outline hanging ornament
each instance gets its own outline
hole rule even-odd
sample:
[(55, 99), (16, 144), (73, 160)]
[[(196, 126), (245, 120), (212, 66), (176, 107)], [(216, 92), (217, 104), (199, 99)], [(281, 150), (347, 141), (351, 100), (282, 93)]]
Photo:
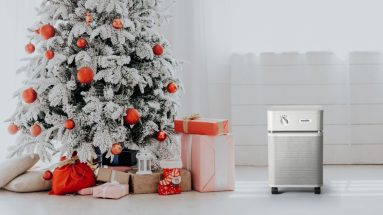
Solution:
[(163, 131), (158, 131), (160, 132), (157, 132), (156, 138), (158, 141), (162, 141), (161, 142), (166, 140), (167, 136), (167, 134)]
[(31, 87), (29, 88), (24, 90), (22, 94), (22, 97), (25, 103), (30, 104), (34, 102), (37, 98), (37, 92)]
[(156, 44), (153, 48), (153, 53), (157, 56), (159, 56), (163, 54), (164, 50), (164, 49), (160, 44)]
[(53, 173), (51, 172), (52, 171), (46, 170), (43, 174), (42, 178), (47, 181), (51, 180), (53, 177)]
[(112, 145), (111, 152), (113, 155), (117, 155), (121, 154), (122, 150), (122, 146), (118, 143), (115, 143)]
[(82, 49), (86, 48), (86, 47), (88, 44), (87, 40), (83, 38), (79, 38), (76, 43), (76, 44), (78, 48)]
[(77, 78), (80, 83), (85, 84), (89, 84), (93, 81), (94, 73), (92, 69), (88, 67), (83, 67), (79, 69), (77, 73)]
[(170, 93), (175, 93), (177, 90), (177, 85), (174, 83), (172, 82), (168, 84), (167, 87), (167, 91)]
[(16, 134), (19, 130), (18, 126), (13, 123), (9, 125), (8, 128), (8, 132), (12, 135)]
[(51, 50), (47, 50), (45, 53), (45, 57), (49, 60), (53, 59), (54, 55), (54, 52)]
[(112, 23), (112, 26), (116, 29), (122, 29), (123, 27), (123, 23), (121, 19), (119, 18), (115, 18)]
[(41, 36), (42, 36), (43, 39), (47, 40), (51, 38), (52, 37), (54, 37), (56, 32), (54, 27), (52, 25), (48, 24), (46, 24), (41, 27), (39, 31)]
[(134, 125), (139, 121), (141, 116), (140, 115), (138, 111), (134, 108), (128, 108), (126, 112), (126, 115), (124, 117), (124, 121), (129, 125)]
[(88, 12), (86, 14), (85, 20), (87, 25), (90, 26), (93, 20), (92, 15), (92, 13)]
[(35, 123), (32, 127), (31, 125), (30, 132), (33, 137), (36, 137), (40, 135), (42, 131), (42, 129), (40, 125), (36, 124)]
[(69, 130), (71, 130), (75, 127), (75, 123), (73, 119), (67, 119), (64, 123), (64, 127)]
[(28, 43), (25, 47), (25, 51), (30, 54), (31, 54), (35, 51), (35, 47), (32, 43)]

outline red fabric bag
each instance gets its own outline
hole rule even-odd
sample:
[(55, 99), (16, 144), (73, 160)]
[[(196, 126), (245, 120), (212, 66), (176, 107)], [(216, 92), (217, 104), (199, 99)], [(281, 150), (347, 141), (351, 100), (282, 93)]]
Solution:
[(95, 185), (95, 178), (94, 174), (92, 170), (86, 163), (81, 163), (76, 155), (70, 159), (64, 161), (53, 171), (52, 185), (52, 189), (49, 194), (56, 195), (63, 195), (71, 193), (75, 193), (84, 188), (91, 187)]

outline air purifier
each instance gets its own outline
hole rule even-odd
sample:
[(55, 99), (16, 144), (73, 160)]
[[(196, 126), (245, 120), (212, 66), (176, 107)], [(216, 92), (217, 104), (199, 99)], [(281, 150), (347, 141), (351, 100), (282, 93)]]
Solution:
[(276, 106), (269, 108), (267, 113), (268, 143), (268, 158), (269, 184), (271, 188), (271, 194), (278, 194), (278, 188), (287, 187), (303, 187), (314, 188), (314, 194), (320, 194), (323, 182), (323, 109), (319, 106), (304, 106)]

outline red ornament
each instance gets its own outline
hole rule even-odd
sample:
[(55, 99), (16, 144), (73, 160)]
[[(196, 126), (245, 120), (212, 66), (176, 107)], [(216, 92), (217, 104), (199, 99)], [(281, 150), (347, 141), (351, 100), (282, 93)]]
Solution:
[(75, 127), (75, 123), (73, 119), (67, 119), (64, 123), (64, 127), (67, 129), (71, 130)]
[(79, 38), (76, 43), (77, 47), (81, 49), (84, 49), (88, 44), (87, 40), (83, 38)]
[(87, 25), (89, 26), (92, 22), (93, 18), (92, 19), (92, 15), (89, 11), (88, 13), (87, 11), (85, 19)]
[(18, 126), (13, 123), (9, 125), (8, 128), (8, 132), (13, 135), (17, 133), (19, 130)]
[(49, 60), (51, 60), (54, 56), (54, 52), (51, 50), (47, 50), (45, 53), (45, 57)]
[(92, 69), (88, 67), (83, 67), (79, 69), (77, 73), (77, 78), (80, 83), (85, 84), (89, 84), (93, 81), (94, 73)]
[(162, 55), (164, 51), (164, 49), (160, 44), (156, 44), (153, 48), (153, 53), (158, 56)]
[(156, 139), (161, 142), (166, 140), (167, 136), (167, 134), (163, 131), (159, 131), (158, 133), (157, 131)]
[(41, 134), (42, 130), (41, 126), (37, 124), (33, 124), (35, 125), (31, 126), (30, 131), (31, 135), (35, 137), (39, 136)]
[(117, 18), (113, 20), (112, 25), (115, 29), (122, 29), (123, 27), (123, 23), (121, 19), (119, 18)]
[(124, 117), (124, 121), (129, 125), (134, 125), (139, 121), (141, 116), (140, 115), (138, 111), (134, 108), (128, 108), (126, 112), (126, 115)]
[(170, 93), (175, 93), (177, 90), (177, 85), (176, 84), (172, 82), (173, 83), (169, 83), (167, 86), (167, 91)]
[(30, 54), (31, 54), (35, 51), (35, 47), (32, 43), (28, 43), (25, 47), (25, 51)]
[(37, 98), (37, 92), (31, 87), (29, 88), (24, 90), (22, 94), (22, 97), (25, 103), (30, 104), (34, 102)]
[(52, 25), (48, 24), (46, 24), (41, 27), (39, 32), (43, 39), (47, 40), (51, 38), (52, 37), (54, 37), (56, 32), (54, 27)]
[(51, 180), (53, 177), (53, 173), (51, 172), (52, 171), (46, 170), (43, 174), (42, 178), (47, 181)]
[(120, 144), (116, 143), (112, 145), (111, 152), (113, 155), (119, 155), (122, 151), (122, 146)]

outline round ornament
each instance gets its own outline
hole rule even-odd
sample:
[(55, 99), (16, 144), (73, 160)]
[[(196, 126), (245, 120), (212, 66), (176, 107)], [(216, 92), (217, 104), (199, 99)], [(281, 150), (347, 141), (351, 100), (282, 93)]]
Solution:
[(52, 25), (48, 24), (44, 25), (40, 28), (40, 35), (41, 35), (43, 39), (47, 40), (53, 37), (54, 37), (56, 32), (54, 27)]
[(157, 56), (159, 56), (163, 54), (164, 50), (164, 49), (160, 44), (156, 44), (153, 48), (153, 53)]
[(88, 67), (83, 67), (79, 69), (77, 73), (77, 78), (80, 83), (85, 84), (89, 84), (93, 81), (94, 73), (92, 69)]
[(36, 124), (35, 123), (32, 127), (31, 125), (30, 132), (33, 137), (36, 137), (40, 135), (42, 131), (42, 129), (40, 125)]
[(30, 54), (31, 54), (35, 51), (35, 47), (32, 43), (28, 43), (25, 47), (25, 51)]
[(121, 154), (122, 150), (122, 146), (120, 144), (116, 143), (112, 145), (111, 152), (113, 155), (117, 155)]
[(64, 123), (64, 127), (69, 130), (71, 130), (75, 127), (75, 123), (73, 119), (67, 119)]
[(167, 91), (170, 93), (175, 93), (177, 90), (177, 85), (176, 84), (172, 82), (173, 83), (169, 83), (167, 86)]
[(126, 112), (126, 115), (124, 117), (124, 121), (129, 125), (134, 125), (139, 121), (141, 117), (138, 111), (134, 108), (128, 108)]
[(117, 18), (113, 20), (112, 25), (115, 29), (122, 29), (123, 27), (123, 23), (121, 19), (119, 18)]
[(9, 125), (8, 128), (8, 132), (13, 135), (17, 133), (19, 130), (18, 126), (13, 123)]
[(37, 98), (37, 92), (31, 87), (29, 88), (24, 90), (22, 94), (23, 101), (28, 104), (30, 104), (34, 102)]
[(82, 49), (86, 48), (86, 47), (88, 44), (87, 40), (83, 38), (79, 38), (76, 43), (76, 44), (78, 48)]
[(45, 53), (45, 57), (49, 60), (53, 59), (54, 55), (54, 52), (51, 50), (47, 50)]
[(167, 134), (163, 131), (158, 131), (160, 132), (157, 132), (156, 138), (158, 141), (162, 141), (161, 142), (166, 140), (167, 136)]
[(46, 170), (43, 174), (42, 178), (47, 181), (51, 180), (53, 177), (53, 173), (51, 172), (52, 171)]

